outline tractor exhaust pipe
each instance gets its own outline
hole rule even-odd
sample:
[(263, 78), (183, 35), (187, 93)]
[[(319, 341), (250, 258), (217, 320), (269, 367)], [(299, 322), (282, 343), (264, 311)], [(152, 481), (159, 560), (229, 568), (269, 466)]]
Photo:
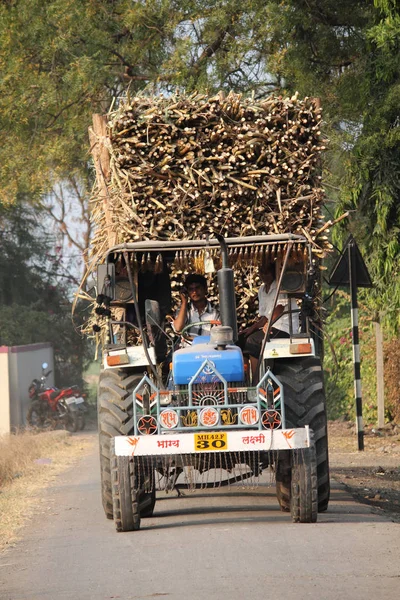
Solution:
[(233, 342), (237, 342), (238, 336), (237, 318), (236, 309), (235, 294), (234, 275), (233, 270), (229, 267), (228, 252), (225, 240), (223, 236), (219, 234), (214, 234), (219, 243), (221, 248), (222, 262), (222, 268), (218, 270), (217, 275), (218, 279), (219, 299), (220, 312), (222, 325), (231, 327), (233, 334)]

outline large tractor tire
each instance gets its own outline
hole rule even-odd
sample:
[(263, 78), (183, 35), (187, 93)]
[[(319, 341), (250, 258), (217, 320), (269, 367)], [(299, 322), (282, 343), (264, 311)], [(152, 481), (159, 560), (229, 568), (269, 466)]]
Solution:
[(135, 464), (133, 458), (126, 456), (116, 456), (114, 450), (114, 439), (111, 442), (111, 460), (110, 458), (112, 487), (113, 515), (115, 525), (118, 532), (122, 532), (139, 530), (140, 526), (140, 518), (136, 476), (135, 471)]
[[(286, 424), (287, 428), (309, 425), (314, 434), (317, 465), (318, 497), (318, 512), (326, 511), (329, 503), (330, 489), (326, 404), (322, 369), (320, 359), (315, 357), (301, 357), (297, 358), (275, 360), (273, 372), (283, 386)], [(279, 453), (276, 469), (277, 495), (282, 510), (289, 510), (291, 498), (291, 472), (286, 453)]]
[(111, 473), (110, 458), (110, 442), (115, 436), (132, 434), (133, 428), (133, 417), (132, 392), (142, 378), (142, 374), (132, 374), (132, 370), (122, 369), (116, 370), (105, 370), (101, 372), (99, 380), (98, 397), (98, 418), (102, 499), (103, 507), (107, 518), (113, 519), (113, 507)]
[(291, 514), (293, 522), (308, 523), (315, 523), (317, 520), (318, 507), (317, 496), (317, 470), (315, 444), (313, 444), (308, 448), (300, 449), (292, 452), (291, 485)]

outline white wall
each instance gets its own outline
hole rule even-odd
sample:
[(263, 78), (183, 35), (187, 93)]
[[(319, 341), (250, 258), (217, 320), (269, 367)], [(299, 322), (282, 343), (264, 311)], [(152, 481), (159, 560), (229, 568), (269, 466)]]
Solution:
[[(46, 361), (49, 365), (47, 369), (53, 371), (47, 380), (47, 384), (50, 386), (54, 385), (54, 368), (53, 349), (51, 344), (45, 343), (22, 346), (14, 346), (8, 348), (8, 354), (9, 420), (8, 430), (23, 427), (26, 423), (26, 416), (30, 403), (28, 389), (31, 382), (34, 378), (39, 379), (42, 373), (42, 363)], [(3, 417), (0, 411), (0, 430), (5, 430), (7, 426), (5, 412)], [(0, 394), (3, 394), (1, 386), (0, 388)], [(5, 355), (4, 351), (0, 356)]]
[(10, 400), (9, 377), (9, 348), (4, 346), (0, 348), (0, 435), (10, 433)]

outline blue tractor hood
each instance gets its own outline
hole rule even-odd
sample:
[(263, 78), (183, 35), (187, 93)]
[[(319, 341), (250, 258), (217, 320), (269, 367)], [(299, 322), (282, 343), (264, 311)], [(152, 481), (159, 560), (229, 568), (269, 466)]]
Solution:
[[(173, 380), (175, 385), (187, 385), (199, 369), (207, 358), (227, 382), (244, 382), (244, 365), (242, 351), (238, 346), (232, 345), (228, 345), (225, 349), (221, 350), (216, 349), (215, 345), (203, 340), (198, 340), (191, 346), (177, 350), (173, 355), (172, 370), (173, 368)], [(198, 383), (207, 383), (212, 382), (215, 376), (211, 373), (209, 375), (202, 373)]]

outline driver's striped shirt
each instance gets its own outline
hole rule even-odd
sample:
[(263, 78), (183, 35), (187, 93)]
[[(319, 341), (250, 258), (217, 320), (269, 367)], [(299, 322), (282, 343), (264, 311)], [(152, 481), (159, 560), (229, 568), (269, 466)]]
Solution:
[[(220, 319), (219, 312), (211, 303), (208, 300), (204, 311), (200, 313), (193, 304), (189, 302), (187, 310), (187, 316), (185, 326), (191, 323), (218, 320)], [(185, 331), (190, 335), (209, 335), (212, 325), (203, 325), (194, 326)], [(176, 317), (178, 316), (179, 310), (176, 313)]]

